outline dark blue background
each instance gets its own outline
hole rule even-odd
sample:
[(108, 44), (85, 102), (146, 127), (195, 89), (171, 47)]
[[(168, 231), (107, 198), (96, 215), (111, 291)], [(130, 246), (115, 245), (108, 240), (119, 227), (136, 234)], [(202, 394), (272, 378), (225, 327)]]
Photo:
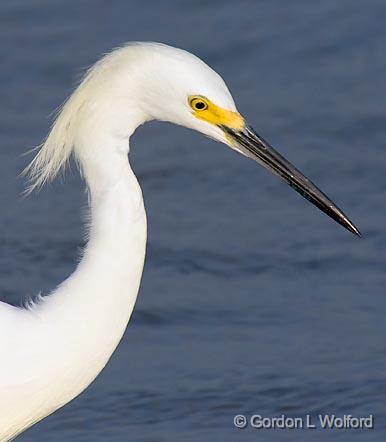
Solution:
[[(2, 299), (15, 304), (43, 289), (46, 293), (74, 270), (79, 247), (83, 245), (81, 209), (86, 203), (75, 168), (64, 184), (58, 183), (27, 199), (19, 198), (24, 182), (16, 177), (32, 157), (20, 155), (43, 140), (52, 121), (52, 113), (72, 90), (82, 71), (109, 49), (130, 40), (154, 40), (185, 48), (202, 57), (225, 78), (237, 103), (252, 125), (340, 205), (365, 234), (360, 241), (308, 204), (275, 177), (230, 150), (188, 130), (159, 123), (147, 124), (132, 137), (132, 163), (143, 188), (149, 221), (149, 243), (147, 260), (139, 299), (125, 337), (106, 369), (86, 392), (63, 409), (20, 436), (19, 441), (168, 441), (269, 441), (350, 440), (379, 441), (386, 437), (386, 270), (385, 266), (386, 170), (386, 26), (386, 2), (379, 0), (271, 1), (125, 0), (14, 0), (0, 3), (0, 168), (1, 172), (0, 263), (0, 291)], [(234, 429), (232, 421), (236, 413), (301, 416), (320, 413), (375, 415), (375, 431), (263, 431)]]

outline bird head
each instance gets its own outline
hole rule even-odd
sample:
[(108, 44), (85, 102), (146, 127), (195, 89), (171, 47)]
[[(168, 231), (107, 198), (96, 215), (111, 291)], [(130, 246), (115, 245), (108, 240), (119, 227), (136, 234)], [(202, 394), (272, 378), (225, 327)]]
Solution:
[[(140, 124), (150, 120), (167, 121), (193, 129), (228, 146), (234, 150), (255, 161), (282, 179), (305, 198), (351, 232), (360, 236), (359, 231), (343, 212), (307, 178), (252, 129), (237, 109), (231, 94), (221, 76), (200, 59), (189, 52), (158, 43), (135, 42), (113, 51), (105, 56), (90, 69), (79, 86), (63, 107), (56, 120), (49, 135), (36, 156), (26, 170), (31, 182), (29, 190), (41, 187), (44, 183), (53, 179), (66, 164), (70, 155), (74, 153), (83, 169), (111, 145), (118, 146), (120, 151), (126, 152), (129, 137)], [(105, 142), (113, 136), (115, 142)]]
[[(216, 140), (225, 144), (234, 150), (255, 161), (282, 179), (305, 198), (340, 224), (354, 234), (360, 236), (360, 232), (344, 213), (320, 190), (305, 176), (281, 155), (250, 126), (236, 108), (233, 98), (221, 76), (214, 71), (200, 59), (188, 52), (163, 45), (154, 44), (139, 48), (144, 49), (142, 59), (145, 64), (141, 73), (146, 73), (141, 82), (146, 85), (142, 92), (141, 101), (150, 119), (164, 120), (196, 130)], [(146, 56), (146, 52), (150, 52), (151, 56)]]

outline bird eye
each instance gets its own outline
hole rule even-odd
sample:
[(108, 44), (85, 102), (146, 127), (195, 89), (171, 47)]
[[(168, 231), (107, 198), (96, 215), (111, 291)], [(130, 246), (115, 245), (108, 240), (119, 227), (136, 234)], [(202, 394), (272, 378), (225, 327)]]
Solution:
[(208, 108), (208, 104), (201, 98), (194, 98), (190, 100), (190, 105), (194, 111), (202, 111), (207, 109)]

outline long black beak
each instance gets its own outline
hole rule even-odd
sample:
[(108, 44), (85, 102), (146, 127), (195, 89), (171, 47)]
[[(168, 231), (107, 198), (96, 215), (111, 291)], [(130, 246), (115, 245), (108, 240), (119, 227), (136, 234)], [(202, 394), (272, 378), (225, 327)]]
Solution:
[(238, 131), (225, 126), (221, 126), (233, 143), (236, 149), (246, 156), (256, 161), (272, 172), (279, 176), (304, 197), (321, 210), (352, 233), (356, 235), (361, 236), (360, 232), (345, 214), (320, 190), (315, 185), (274, 149), (250, 127), (246, 126), (242, 130)]

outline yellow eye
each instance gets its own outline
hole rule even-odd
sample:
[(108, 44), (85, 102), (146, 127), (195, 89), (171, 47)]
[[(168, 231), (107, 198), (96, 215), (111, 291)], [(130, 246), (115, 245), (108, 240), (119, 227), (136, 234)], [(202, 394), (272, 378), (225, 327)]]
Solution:
[(207, 103), (203, 98), (199, 97), (195, 97), (191, 99), (190, 99), (189, 103), (192, 109), (196, 111), (202, 111), (207, 109), (208, 108), (208, 104)]

